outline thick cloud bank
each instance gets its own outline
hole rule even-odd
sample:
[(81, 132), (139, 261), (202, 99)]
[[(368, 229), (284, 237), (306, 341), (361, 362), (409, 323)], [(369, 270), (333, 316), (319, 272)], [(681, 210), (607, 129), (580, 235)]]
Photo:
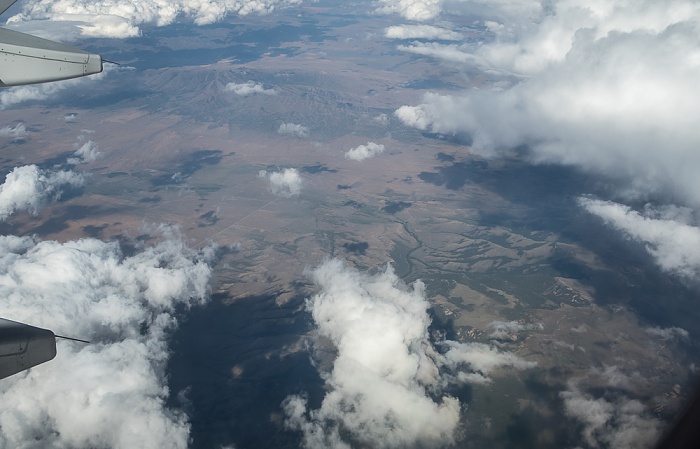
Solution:
[(42, 20), (61, 21), (71, 26), (78, 26), (83, 36), (124, 38), (141, 35), (139, 25), (151, 22), (161, 27), (172, 23), (180, 16), (191, 18), (197, 26), (214, 23), (231, 14), (245, 15), (253, 13), (268, 13), (279, 7), (286, 7), (300, 4), (303, 0), (244, 0), (240, 1), (224, 0), (213, 1), (209, 0), (174, 0), (170, 1), (150, 0), (59, 0), (55, 1), (37, 0), (27, 0), (24, 5), (23, 12), (8, 19), (9, 24), (32, 20)]
[(175, 307), (202, 304), (206, 299), (210, 269), (204, 256), (187, 248), (176, 234), (165, 230), (165, 241), (152, 247), (142, 248), (133, 256), (124, 256), (118, 244), (89, 239), (67, 242), (39, 241), (26, 237), (0, 236), (0, 293), (3, 299), (3, 316), (51, 329), (56, 333), (91, 340), (89, 345), (59, 340), (57, 357), (50, 362), (6, 379), (0, 382), (0, 401), (6, 405), (0, 411), (0, 447), (27, 448), (186, 448), (189, 437), (189, 425), (185, 413), (164, 406), (169, 393), (166, 385), (165, 368), (168, 357), (167, 335), (176, 326)]
[(627, 206), (609, 201), (604, 201), (587, 198), (579, 198), (579, 204), (589, 212), (603, 219), (606, 224), (620, 231), (630, 239), (647, 243), (647, 250), (654, 258), (657, 264), (664, 270), (684, 277), (698, 279), (700, 275), (700, 229), (687, 222), (687, 209), (677, 208), (666, 208), (659, 210), (648, 207), (642, 214), (633, 210)]
[(298, 172), (295, 168), (287, 168), (280, 172), (268, 172), (262, 169), (257, 176), (268, 181), (270, 191), (275, 195), (285, 198), (289, 198), (297, 196), (300, 194), (302, 185), (302, 179)]
[(347, 267), (341, 261), (333, 259), (324, 263), (313, 271), (312, 278), (322, 290), (308, 301), (307, 306), (313, 317), (319, 335), (331, 341), (337, 350), (331, 372), (323, 373), (329, 391), (318, 409), (310, 410), (304, 396), (289, 396), (283, 404), (289, 428), (302, 431), (304, 446), (308, 448), (347, 448), (353, 445), (383, 448), (443, 445), (453, 442), (460, 419), (460, 400), (439, 391), (452, 382), (474, 381), (487, 382), (489, 373), (497, 367), (527, 368), (535, 364), (483, 344), (464, 344), (448, 341), (439, 342), (445, 350), (441, 355), (428, 338), (430, 321), (423, 282), (417, 281), (410, 287), (404, 285), (389, 266), (384, 272), (370, 277)]
[[(552, 2), (494, 2), (482, 17), (502, 22), (488, 22), (497, 39), (471, 48), (470, 55), (464, 54), (466, 46), (447, 46), (428, 43), (404, 46), (403, 50), (452, 58), (467, 63), (470, 56), (476, 64), (490, 68), (492, 73), (516, 73), (522, 80), (513, 86), (511, 81), (498, 83), (498, 89), (466, 91), (459, 95), (426, 94), (421, 105), (400, 107), (395, 115), (409, 126), (438, 133), (469, 133), (473, 139), (472, 149), (486, 156), (494, 156), (527, 144), (534, 162), (569, 164), (630, 182), (630, 190), (642, 194), (664, 190), (696, 208), (700, 203), (700, 154), (696, 149), (696, 142), (700, 141), (700, 104), (693, 100), (700, 95), (697, 36), (700, 29), (700, 4), (690, 0), (615, 2), (588, 2), (580, 0), (559, 0)], [(517, 5), (526, 7), (522, 14), (515, 14)]]
[(366, 159), (371, 158), (383, 152), (385, 148), (383, 144), (377, 144), (373, 142), (369, 142), (365, 145), (360, 145), (357, 147), (351, 149), (345, 153), (344, 157), (351, 160), (358, 161), (362, 161)]
[(40, 169), (35, 164), (16, 168), (6, 176), (5, 182), (0, 186), (0, 220), (4, 220), (17, 211), (25, 210), (36, 212), (45, 203), (59, 199), (64, 187), (79, 187), (83, 185), (84, 179), (82, 175), (72, 171), (60, 171), (56, 172)]

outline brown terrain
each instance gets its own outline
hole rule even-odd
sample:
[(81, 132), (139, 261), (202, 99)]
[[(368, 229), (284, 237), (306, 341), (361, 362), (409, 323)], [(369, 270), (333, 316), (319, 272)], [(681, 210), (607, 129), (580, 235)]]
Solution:
[[(393, 50), (392, 43), (380, 38), (386, 17), (334, 29), (333, 40), (286, 42), (285, 46), (298, 48), (294, 56), (273, 54), (240, 64), (235, 57), (204, 65), (147, 70), (136, 75), (149, 96), (92, 108), (31, 105), (0, 111), (0, 127), (21, 122), (30, 130), (22, 145), (0, 137), (0, 162), (5, 173), (18, 165), (41, 164), (75, 150), (83, 140), (97, 142), (102, 157), (75, 169), (89, 175), (82, 192), (42, 208), (37, 215), (18, 213), (7, 220), (2, 231), (64, 241), (86, 237), (137, 239), (148, 233), (147, 226), (162, 223), (179, 226), (191, 246), (217, 245), (232, 249), (218, 261), (212, 287), (228, 304), (255, 295), (275, 295), (278, 306), (314, 291), (303, 271), (329, 257), (338, 257), (363, 270), (375, 270), (390, 262), (407, 283), (420, 278), (426, 283), (437, 321), (451, 327), (458, 340), (490, 342), (493, 321), (515, 321), (527, 328), (498, 341), (500, 346), (538, 364), (537, 369), (497, 376), (491, 385), (475, 387), (467, 419), (476, 431), (496, 434), (505, 430), (512, 407), (493, 407), (490, 398), (509, 397), (516, 409), (542, 412), (557, 395), (539, 396), (528, 385), (535, 383), (559, 392), (570, 379), (586, 378), (594, 368), (617, 366), (628, 375), (647, 379), (631, 386), (629, 394), (640, 398), (661, 417), (678, 407), (673, 385), (686, 385), (688, 367), (694, 360), (676, 341), (666, 341), (645, 331), (650, 325), (629, 307), (631, 298), (600, 301), (602, 278), (633, 287), (642, 272), (620, 272), (621, 261), (609, 262), (572, 236), (556, 219), (582, 212), (561, 193), (561, 207), (543, 208), (536, 197), (518, 196), (497, 181), (522, 182), (523, 190), (544, 181), (536, 176), (513, 178), (524, 167), (520, 161), (484, 161), (471, 155), (466, 144), (404, 128), (391, 113), (402, 104), (416, 104), (428, 89), (407, 87), (411, 82), (439, 77), (464, 87), (485, 83), (487, 77), (463, 79), (452, 69)], [(295, 167), (304, 179), (300, 197), (280, 198), (272, 195), (258, 171)], [(227, 83), (255, 80), (278, 90), (277, 94), (240, 97), (223, 89)], [(386, 146), (384, 153), (359, 163), (342, 157), (349, 149), (371, 141)], [(276, 133), (281, 123), (296, 123), (310, 128), (306, 139)], [(63, 119), (68, 113), (78, 114), (72, 124)], [(566, 262), (586, 275), (561, 268)], [(562, 213), (551, 221), (544, 213)], [(387, 113), (388, 124), (375, 119)]]

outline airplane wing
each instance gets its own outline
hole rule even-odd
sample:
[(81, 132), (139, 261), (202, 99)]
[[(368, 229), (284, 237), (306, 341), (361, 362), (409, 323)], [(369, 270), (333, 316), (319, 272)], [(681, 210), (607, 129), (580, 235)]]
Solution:
[[(103, 69), (101, 56), (93, 54), (55, 42), (4, 28), (0, 28), (0, 87), (14, 86), (47, 82), (80, 77), (101, 72)], [(0, 0), (0, 15), (17, 1), (15, 0)]]
[(0, 0), (0, 14), (1, 14), (16, 2), (18, 0)]
[[(0, 87), (40, 83), (80, 77), (101, 72), (103, 68), (100, 55), (93, 54), (44, 39), (12, 30), (0, 28)], [(14, 2), (10, 0), (0, 0), (0, 9), (9, 7)]]
[(52, 331), (0, 318), (0, 379), (4, 378), (53, 359), (56, 355), (56, 336)]

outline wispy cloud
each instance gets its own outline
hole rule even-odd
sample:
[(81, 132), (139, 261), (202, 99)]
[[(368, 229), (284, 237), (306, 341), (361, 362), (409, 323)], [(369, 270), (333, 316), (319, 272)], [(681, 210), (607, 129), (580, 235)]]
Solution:
[(462, 40), (465, 37), (460, 33), (445, 28), (429, 25), (401, 25), (397, 26), (390, 26), (385, 29), (385, 37), (392, 39), (432, 39), (456, 41)]
[(0, 129), (0, 137), (11, 137), (15, 140), (23, 139), (27, 134), (26, 126), (22, 123), (18, 123), (17, 125), (13, 126), (6, 126)]
[(629, 207), (615, 202), (598, 200), (590, 198), (579, 198), (579, 204), (589, 212), (599, 217), (608, 225), (621, 232), (630, 239), (647, 243), (646, 249), (654, 258), (657, 264), (664, 270), (684, 277), (696, 279), (700, 276), (700, 228), (686, 223), (678, 219), (679, 215), (675, 208), (669, 217), (669, 212), (660, 214), (649, 207), (644, 214), (633, 210)]
[(618, 394), (616, 398), (596, 397), (581, 390), (573, 381), (567, 389), (560, 394), (564, 404), (565, 415), (579, 422), (582, 427), (581, 436), (588, 447), (596, 448), (611, 447), (623, 449), (644, 448), (650, 448), (654, 447), (661, 433), (662, 424), (640, 401)]
[(490, 339), (507, 341), (517, 340), (520, 332), (531, 330), (543, 330), (543, 326), (539, 323), (535, 324), (531, 324), (521, 323), (517, 321), (494, 321), (489, 324), (489, 327), (493, 329), (489, 336)]
[(657, 336), (664, 340), (672, 340), (676, 339), (681, 340), (687, 340), (689, 337), (689, 333), (684, 329), (677, 327), (662, 328), (657, 326), (645, 329), (646, 332), (652, 335)]

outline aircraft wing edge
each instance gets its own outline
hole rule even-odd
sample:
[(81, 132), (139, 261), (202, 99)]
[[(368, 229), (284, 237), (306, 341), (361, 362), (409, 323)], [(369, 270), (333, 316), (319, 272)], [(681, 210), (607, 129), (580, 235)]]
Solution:
[(0, 14), (1, 14), (5, 11), (17, 1), (18, 0), (0, 0)]
[(53, 359), (56, 355), (56, 337), (52, 331), (5, 319), (0, 318), (0, 379), (10, 376), (32, 367)]
[(103, 70), (102, 58), (98, 54), (93, 54), (55, 42), (4, 28), (0, 28), (0, 86), (10, 86), (40, 83), (74, 78), (99, 73)]

